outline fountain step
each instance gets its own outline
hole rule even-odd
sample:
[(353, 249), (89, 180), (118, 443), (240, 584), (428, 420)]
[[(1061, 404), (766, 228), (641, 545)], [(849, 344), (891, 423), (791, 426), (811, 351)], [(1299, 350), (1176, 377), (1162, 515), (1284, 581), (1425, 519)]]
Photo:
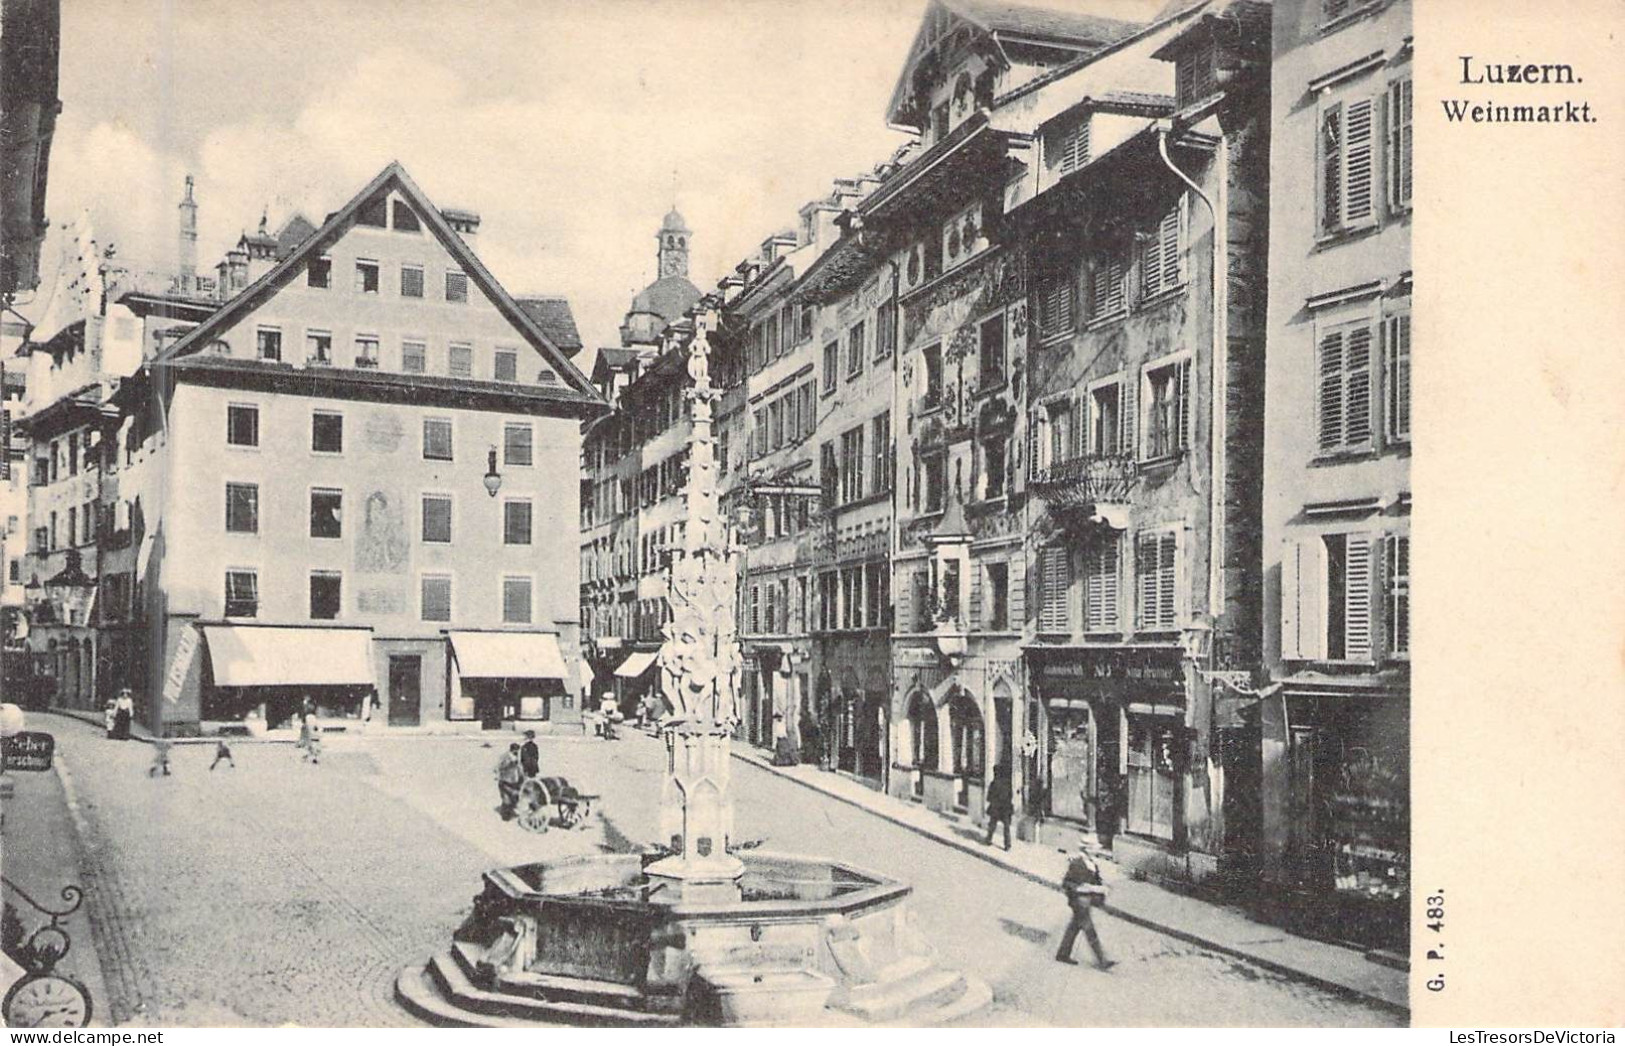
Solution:
[(445, 952), (429, 960), (428, 974), (444, 1003), (463, 1015), (465, 1021), (477, 1021), (483, 1018), (506, 1018), (524, 1022), (566, 1023), (576, 1025), (647, 1025), (668, 1026), (680, 1023), (680, 1015), (672, 1013), (657, 1013), (620, 1006), (608, 1006), (561, 999), (541, 999), (526, 995), (487, 990), (473, 983), (455, 958)]
[(396, 981), (396, 997), (403, 1006), (415, 1016), (433, 1025), (444, 1027), (514, 1028), (535, 1027), (536, 1021), (506, 1018), (462, 1009), (444, 998), (435, 979), (429, 972), (429, 964), (425, 963), (405, 968)]
[(915, 970), (896, 980), (886, 980), (852, 988), (840, 1003), (841, 1008), (869, 1022), (887, 1022), (907, 1017), (921, 1017), (951, 1004), (965, 994), (968, 988), (966, 978), (958, 972), (934, 966), (928, 966)]
[[(639, 1006), (645, 1001), (645, 995), (639, 988), (627, 984), (582, 977), (525, 972), (518, 974), (503, 974), (499, 981), (501, 988), (515, 993), (544, 999), (564, 997), (570, 1000), (611, 1006), (620, 1005)], [(463, 941), (453, 941), (451, 952), (467, 978), (476, 983), (479, 979), (478, 964), (483, 951), (479, 945)]]

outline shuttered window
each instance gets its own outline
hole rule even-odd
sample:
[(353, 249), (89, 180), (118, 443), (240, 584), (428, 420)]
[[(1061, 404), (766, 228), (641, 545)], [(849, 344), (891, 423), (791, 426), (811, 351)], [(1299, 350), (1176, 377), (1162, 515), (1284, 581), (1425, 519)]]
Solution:
[(1178, 628), (1178, 534), (1172, 530), (1142, 534), (1137, 538), (1135, 548), (1135, 569), (1137, 594), (1136, 627), (1137, 631), (1162, 631)]
[(1037, 311), (1040, 338), (1047, 338), (1071, 332), (1075, 324), (1075, 284), (1068, 275), (1051, 279), (1042, 285), (1038, 294)]
[(1412, 122), (1413, 99), (1412, 80), (1408, 78), (1390, 83), (1387, 91), (1386, 108), (1387, 127), (1386, 160), (1389, 205), (1391, 209), (1402, 209), (1411, 206), (1413, 177)]
[(1071, 173), (1086, 165), (1090, 158), (1090, 129), (1089, 120), (1086, 116), (1077, 127), (1065, 136), (1059, 144), (1060, 152), (1060, 172), (1063, 176)]
[(1409, 313), (1387, 317), (1385, 324), (1384, 350), (1386, 355), (1384, 372), (1385, 384), (1385, 411), (1386, 439), (1391, 442), (1409, 442), (1411, 434), (1411, 342)]
[(1373, 618), (1375, 601), (1373, 595), (1375, 543), (1370, 534), (1330, 534), (1323, 537), (1325, 545), (1325, 657), (1330, 660), (1369, 661), (1373, 658)]
[(1063, 547), (1048, 547), (1040, 552), (1040, 608), (1038, 625), (1040, 633), (1063, 634), (1070, 632), (1068, 599), (1071, 581), (1069, 555)]
[(1191, 364), (1189, 359), (1182, 359), (1154, 368), (1146, 373), (1147, 404), (1145, 438), (1143, 444), (1145, 456), (1149, 459), (1171, 456), (1189, 448), (1192, 416), (1191, 391)]
[(1386, 604), (1387, 653), (1394, 657), (1408, 657), (1409, 650), (1409, 535), (1388, 535), (1384, 542), (1384, 560)]
[(1372, 331), (1370, 323), (1361, 323), (1324, 332), (1320, 338), (1318, 353), (1318, 448), (1323, 453), (1363, 449), (1370, 446), (1372, 438)]
[(1125, 280), (1125, 267), (1120, 259), (1102, 259), (1097, 261), (1091, 275), (1091, 296), (1090, 321), (1102, 320), (1122, 313), (1126, 307)]
[(1146, 237), (1142, 252), (1142, 298), (1148, 299), (1177, 287), (1183, 282), (1183, 204), (1163, 216), (1156, 226)]
[(1361, 98), (1336, 103), (1323, 110), (1321, 118), (1321, 159), (1320, 168), (1322, 185), (1321, 214), (1323, 231), (1332, 232), (1369, 222), (1374, 214), (1374, 151), (1375, 107), (1372, 98)]
[(427, 575), (421, 578), (420, 599), (420, 616), (422, 620), (433, 622), (449, 622), (451, 618), (451, 591), (452, 579), (448, 576), (435, 576)]
[(1085, 630), (1091, 632), (1117, 632), (1121, 628), (1119, 614), (1120, 562), (1120, 538), (1114, 533), (1090, 547), (1085, 554), (1085, 583), (1084, 588), (1085, 610)]

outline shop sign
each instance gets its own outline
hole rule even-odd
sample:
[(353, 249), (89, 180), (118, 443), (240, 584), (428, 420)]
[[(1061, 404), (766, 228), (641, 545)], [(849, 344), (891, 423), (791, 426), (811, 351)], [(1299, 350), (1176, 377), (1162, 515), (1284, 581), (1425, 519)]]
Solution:
[(163, 697), (166, 703), (174, 704), (180, 700), (185, 680), (193, 662), (199, 640), (199, 635), (196, 629), (188, 627), (183, 629), (166, 676), (163, 692)]
[(0, 739), (0, 750), (3, 754), (3, 767), (7, 772), (12, 770), (37, 772), (51, 770), (55, 743), (54, 735), (48, 733), (23, 731)]

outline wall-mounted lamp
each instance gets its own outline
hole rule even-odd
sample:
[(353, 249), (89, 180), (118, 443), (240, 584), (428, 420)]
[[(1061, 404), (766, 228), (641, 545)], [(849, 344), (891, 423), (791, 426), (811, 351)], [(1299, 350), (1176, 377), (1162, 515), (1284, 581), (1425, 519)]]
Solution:
[(483, 478), (483, 484), (489, 496), (493, 498), (498, 494), (502, 483), (502, 478), (497, 468), (497, 450), (494, 445), (488, 452), (488, 469)]

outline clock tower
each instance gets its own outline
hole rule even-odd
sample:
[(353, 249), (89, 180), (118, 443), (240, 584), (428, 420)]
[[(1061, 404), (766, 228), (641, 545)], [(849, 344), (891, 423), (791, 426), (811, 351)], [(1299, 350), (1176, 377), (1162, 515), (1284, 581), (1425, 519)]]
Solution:
[(681, 214), (674, 207), (665, 217), (657, 237), (658, 277), (687, 277), (689, 270), (689, 256), (688, 241), (692, 234)]

